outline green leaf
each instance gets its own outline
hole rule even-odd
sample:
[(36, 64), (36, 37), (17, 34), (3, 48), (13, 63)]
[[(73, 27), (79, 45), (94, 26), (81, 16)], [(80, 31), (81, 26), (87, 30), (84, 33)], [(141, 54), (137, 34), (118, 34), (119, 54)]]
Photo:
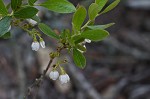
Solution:
[(39, 28), (42, 32), (50, 37), (57, 39), (59, 39), (59, 36), (54, 32), (53, 32), (51, 28), (45, 24), (41, 23), (39, 23), (38, 26)]
[(89, 30), (85, 31), (82, 33), (81, 34), (82, 37), (88, 39), (92, 40), (93, 41), (100, 41), (107, 37), (109, 34), (108, 32), (104, 30), (98, 30), (100, 29), (96, 30)]
[(86, 9), (82, 6), (80, 6), (74, 14), (73, 17), (72, 21), (73, 25), (76, 30), (80, 30), (81, 27), (86, 17)]
[(75, 44), (77, 44), (81, 43), (85, 40), (82, 36), (81, 38), (79, 38), (75, 40)]
[(0, 38), (3, 39), (7, 39), (11, 38), (11, 34), (12, 33), (8, 32), (6, 33), (2, 36)]
[(60, 13), (71, 13), (76, 11), (76, 9), (73, 4), (69, 2), (66, 0), (47, 0), (47, 1), (39, 5), (42, 6), (52, 11)]
[(104, 6), (105, 6), (108, 1), (109, 0), (95, 0), (96, 4), (98, 4), (99, 5), (98, 10), (100, 12)]
[(98, 4), (94, 3), (92, 3), (89, 7), (88, 12), (89, 18), (90, 20), (94, 20), (98, 14), (99, 10), (98, 12), (98, 6), (99, 8)]
[(73, 59), (75, 63), (78, 67), (83, 69), (84, 67), (85, 69), (86, 64), (86, 60), (84, 56), (81, 52), (76, 49), (73, 49)]
[(24, 7), (14, 13), (14, 16), (17, 18), (22, 18), (26, 19), (27, 18), (31, 18), (37, 14), (38, 10), (36, 8), (28, 6), (29, 7)]
[(84, 41), (84, 39), (85, 38), (81, 37), (81, 35), (76, 35), (71, 38), (74, 40), (75, 44), (76, 44), (80, 43)]
[(11, 7), (13, 11), (16, 11), (19, 7), (20, 9), (21, 3), (22, 5), (22, 0), (11, 0)]
[(4, 2), (3, 4), (3, 0), (0, 0), (0, 15), (4, 16), (8, 14), (8, 12), (6, 8)]
[(110, 24), (100, 25), (88, 26), (86, 26), (90, 29), (94, 30), (99, 29), (103, 29), (103, 30), (110, 27), (116, 23), (108, 23)]
[(116, 7), (120, 1), (121, 0), (116, 0), (112, 3), (106, 8), (105, 9), (102, 13), (101, 11), (101, 14), (107, 13), (108, 12)]
[(28, 4), (32, 6), (34, 5), (34, 3), (38, 0), (28, 0)]
[(4, 18), (0, 20), (0, 37), (7, 33), (9, 30), (8, 30), (10, 26), (11, 21), (11, 17), (8, 16), (4, 17)]
[(72, 38), (68, 38), (69, 45), (73, 47), (75, 46), (74, 40)]

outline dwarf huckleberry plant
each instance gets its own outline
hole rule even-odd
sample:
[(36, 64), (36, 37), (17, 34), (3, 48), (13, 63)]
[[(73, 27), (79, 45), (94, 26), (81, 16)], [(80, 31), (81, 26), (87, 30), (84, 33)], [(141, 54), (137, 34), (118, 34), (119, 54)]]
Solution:
[[(63, 64), (65, 64), (69, 61), (67, 59), (63, 60), (61, 60), (65, 58), (60, 58), (60, 56), (64, 57), (61, 52), (63, 50), (67, 50), (68, 52), (73, 58), (75, 65), (82, 69), (85, 68), (86, 64), (86, 59), (83, 53), (86, 52), (87, 48), (85, 47), (85, 43), (97, 42), (102, 40), (108, 37), (109, 33), (106, 29), (115, 24), (111, 23), (102, 25), (95, 25), (95, 18), (110, 11), (117, 6), (120, 1), (121, 0), (116, 0), (104, 8), (108, 0), (97, 0), (93, 1), (93, 3), (89, 5), (88, 9), (81, 5), (78, 5), (76, 8), (73, 4), (66, 0), (45, 0), (44, 2), (37, 4), (34, 3), (39, 0), (10, 0), (10, 6), (6, 6), (4, 2), (2, 2), (6, 0), (0, 0), (0, 32), (0, 38), (3, 39), (7, 39), (11, 37), (11, 26), (15, 26), (20, 28), (27, 32), (27, 33), (33, 40), (32, 44), (31, 45), (32, 50), (37, 51), (40, 47), (45, 48), (45, 43), (42, 37), (41, 38), (41, 33), (43, 33), (49, 37), (55, 39), (58, 43), (58, 45), (57, 50), (49, 53), (50, 60), (46, 68), (43, 72), (41, 76), (35, 80), (35, 81), (32, 85), (32, 87), (38, 86), (39, 87), (45, 76), (50, 67), (54, 70), (50, 72), (49, 77), (54, 80), (55, 80), (59, 77), (59, 79), (62, 84), (66, 83), (70, 81), (70, 79), (68, 75), (63, 68)], [(40, 6), (57, 13), (73, 13), (72, 20), (72, 27), (68, 29), (63, 29), (61, 32), (57, 33), (47, 25), (41, 22), (40, 18), (37, 15), (39, 11), (35, 6)], [(57, 69), (61, 69), (61, 75), (59, 76), (59, 72), (55, 70)], [(53, 61), (56, 57), (57, 59), (52, 68), (52, 65)], [(31, 87), (28, 89), (32, 89)]]

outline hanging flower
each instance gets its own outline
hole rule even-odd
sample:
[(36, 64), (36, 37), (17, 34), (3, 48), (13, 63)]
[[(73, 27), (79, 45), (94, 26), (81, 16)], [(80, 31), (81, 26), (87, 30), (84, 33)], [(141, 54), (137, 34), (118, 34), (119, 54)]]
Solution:
[(35, 26), (37, 23), (35, 20), (31, 19), (27, 19), (27, 20), (31, 25)]
[(49, 75), (50, 79), (55, 80), (59, 77), (59, 72), (55, 70), (56, 71), (51, 71)]
[(42, 48), (45, 48), (45, 43), (42, 39), (42, 41), (40, 41), (40, 44)]
[(35, 41), (33, 42), (32, 42), (31, 46), (32, 50), (37, 51), (38, 51), (38, 50), (40, 47), (39, 42)]
[(70, 81), (70, 76), (69, 78), (68, 74), (62, 74), (64, 75), (60, 75), (59, 79), (62, 85), (63, 84), (64, 84)]

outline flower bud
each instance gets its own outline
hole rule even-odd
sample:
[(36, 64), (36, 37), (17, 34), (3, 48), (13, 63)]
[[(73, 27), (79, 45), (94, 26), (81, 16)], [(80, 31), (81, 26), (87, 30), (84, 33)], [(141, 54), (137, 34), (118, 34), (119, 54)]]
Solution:
[(39, 47), (40, 47), (39, 42), (35, 42), (37, 41), (33, 42), (32, 42), (31, 46), (32, 50), (37, 51), (38, 51)]
[(50, 79), (55, 80), (59, 77), (59, 75), (58, 71), (54, 70), (56, 71), (51, 71), (49, 75)]
[(35, 20), (31, 19), (27, 19), (28, 22), (33, 25), (33, 26), (37, 24), (37, 22)]
[(59, 79), (62, 85), (63, 84), (64, 84), (70, 81), (70, 76), (69, 78), (68, 74), (62, 74), (64, 75), (60, 75)]
[(40, 41), (40, 44), (42, 48), (45, 48), (45, 42), (44, 41)]
[(91, 43), (91, 40), (87, 39), (83, 40), (88, 43)]

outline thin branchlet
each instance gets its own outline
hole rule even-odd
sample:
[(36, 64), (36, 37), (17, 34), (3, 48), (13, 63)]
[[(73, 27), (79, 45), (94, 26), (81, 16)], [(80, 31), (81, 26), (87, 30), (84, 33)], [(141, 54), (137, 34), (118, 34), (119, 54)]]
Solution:
[[(50, 59), (48, 64), (46, 68), (43, 72), (41, 76), (34, 81), (31, 86), (28, 87), (27, 93), (24, 97), (24, 99), (27, 99), (30, 94), (31, 96), (31, 92), (34, 87), (37, 88), (36, 94), (37, 92), (38, 94), (38, 90), (40, 87), (42, 82), (45, 77), (47, 72), (52, 65), (50, 65), (54, 62), (52, 61), (57, 57), (51, 57), (51, 59)], [(62, 50), (66, 47), (64, 46), (62, 47), (58, 47), (56, 52), (60, 53), (61, 51)], [(36, 97), (36, 96), (37, 95), (33, 96)]]

